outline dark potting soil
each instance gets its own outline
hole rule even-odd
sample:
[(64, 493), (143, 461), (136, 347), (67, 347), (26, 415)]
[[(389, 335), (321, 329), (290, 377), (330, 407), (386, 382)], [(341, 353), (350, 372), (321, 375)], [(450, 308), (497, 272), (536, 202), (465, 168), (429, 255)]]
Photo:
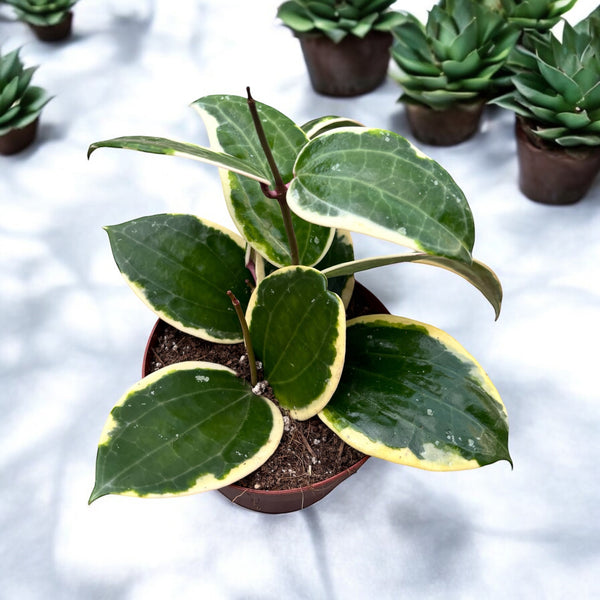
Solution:
[[(303, 422), (292, 419), (286, 410), (280, 407), (284, 420), (284, 432), (280, 445), (272, 456), (258, 469), (235, 484), (243, 487), (270, 490), (284, 490), (313, 484), (333, 476), (358, 462), (365, 455), (346, 444), (338, 437), (316, 416)], [(246, 380), (251, 381), (247, 355), (243, 343), (229, 345), (212, 343), (184, 333), (161, 321), (157, 333), (157, 343), (148, 350), (151, 354), (148, 372), (153, 372), (165, 366), (182, 361), (204, 361), (216, 363), (229, 367)], [(353, 298), (346, 313), (350, 319), (373, 311), (366, 303), (359, 303)], [(278, 403), (268, 385), (262, 395)], [(259, 370), (259, 379), (263, 376)]]

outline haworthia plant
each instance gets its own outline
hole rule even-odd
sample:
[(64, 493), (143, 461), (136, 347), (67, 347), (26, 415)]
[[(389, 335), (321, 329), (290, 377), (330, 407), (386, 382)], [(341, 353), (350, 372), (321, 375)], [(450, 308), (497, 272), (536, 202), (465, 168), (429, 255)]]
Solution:
[[(202, 98), (193, 103), (209, 130), (210, 148), (144, 136), (118, 138), (92, 144), (89, 152), (104, 146), (189, 157), (220, 168), (225, 199), (240, 235), (192, 215), (154, 215), (107, 228), (114, 257), (130, 287), (156, 314), (182, 331), (222, 344), (243, 339), (250, 354), (262, 363), (264, 380), (271, 384), (277, 403), (255, 396), (263, 386), (252, 368), (252, 386), (240, 380), (228, 369), (205, 363), (185, 363), (158, 371), (134, 385), (113, 409), (99, 443), (95, 486), (90, 501), (108, 493), (149, 497), (187, 494), (228, 485), (266, 461), (280, 439), (281, 409), (297, 420), (319, 415), (340, 437), (362, 450), (393, 461), (434, 470), (456, 470), (509, 460), (506, 411), (495, 389), (476, 361), (450, 337), (430, 326), (383, 314), (346, 323), (345, 310), (357, 271), (410, 261), (449, 270), (472, 284), (489, 301), (498, 317), (502, 298), (501, 284), (491, 269), (472, 257), (475, 224), (465, 196), (445, 169), (395, 133), (364, 127), (352, 120), (332, 116), (313, 119), (300, 128), (281, 112), (251, 99), (221, 95)], [(350, 231), (386, 239), (413, 250), (388, 256), (355, 259)]]
[(31, 79), (38, 67), (25, 67), (19, 56), (21, 48), (17, 48), (3, 55), (0, 50), (0, 136), (4, 135), (14, 129), (20, 129), (27, 126), (38, 118), (42, 109), (51, 98), (41, 87), (31, 86)]
[(18, 18), (24, 22), (39, 26), (50, 26), (58, 24), (63, 20), (78, 0), (2, 0), (6, 3), (12, 5)]

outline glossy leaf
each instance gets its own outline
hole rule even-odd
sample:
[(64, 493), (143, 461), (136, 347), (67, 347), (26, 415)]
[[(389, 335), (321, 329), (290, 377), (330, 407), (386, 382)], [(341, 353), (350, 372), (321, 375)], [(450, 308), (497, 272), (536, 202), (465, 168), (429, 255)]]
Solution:
[(179, 156), (210, 164), (230, 170), (264, 183), (269, 183), (269, 178), (265, 173), (257, 168), (253, 160), (245, 160), (221, 152), (217, 152), (197, 145), (157, 137), (143, 136), (124, 136), (118, 138), (92, 143), (88, 150), (88, 158), (97, 149), (102, 147), (127, 149), (156, 154)]
[(266, 461), (278, 446), (283, 432), (283, 420), (280, 412), (272, 402), (253, 393), (251, 387), (231, 370), (216, 364), (198, 362), (183, 362), (164, 368), (146, 377), (131, 388), (114, 407), (105, 426), (99, 443), (96, 466), (96, 482), (89, 503), (107, 494), (116, 494), (141, 497), (163, 497), (187, 495), (219, 488), (236, 481), (253, 471)]
[(141, 218), (106, 228), (115, 260), (122, 274), (132, 289), (160, 318), (181, 330), (204, 339), (225, 343), (239, 342), (243, 339), (239, 321), (227, 295), (230, 289), (245, 308), (251, 293), (245, 282), (252, 275), (244, 266), (245, 249), (242, 239), (226, 229), (191, 215), (160, 214)]
[(306, 220), (323, 225), (345, 229), (374, 236), (429, 253), (453, 258), (469, 263), (474, 240), (474, 227), (471, 211), (462, 191), (447, 172), (437, 163), (422, 153), (404, 138), (392, 132), (376, 129), (348, 128), (333, 131), (315, 138), (301, 151), (295, 166), (296, 175), (288, 190), (288, 201), (292, 210)]
[(426, 324), (388, 315), (371, 315), (348, 322), (346, 361), (343, 374), (335, 395), (319, 416), (338, 435), (350, 445), (367, 454), (409, 466), (438, 471), (471, 469), (502, 460), (511, 461), (508, 449), (508, 427), (506, 411), (497, 391), (479, 364), (453, 339), (445, 333)]
[(443, 257), (433, 256), (422, 253), (410, 253), (408, 254), (383, 256), (357, 260), (344, 263), (338, 263), (331, 267), (322, 269), (324, 276), (337, 278), (341, 275), (348, 275), (378, 267), (406, 262), (412, 262), (440, 267), (461, 276), (479, 290), (490, 303), (494, 309), (496, 320), (499, 316), (502, 300), (502, 288), (499, 280), (495, 273), (483, 263), (474, 259), (470, 265)]
[(315, 269), (304, 267), (286, 267), (275, 272), (261, 281), (253, 293), (247, 312), (250, 334), (257, 358), (262, 361), (265, 376), (281, 406), (289, 410), (293, 418), (305, 420), (316, 414), (327, 404), (337, 385), (343, 367), (345, 344), (345, 312), (343, 303), (337, 295), (327, 290), (327, 279)]
[[(336, 230), (335, 236), (330, 248), (324, 258), (314, 267), (318, 270), (325, 274), (324, 272), (338, 265), (346, 264), (354, 260), (354, 252), (352, 239), (349, 232), (342, 230)], [(338, 276), (328, 275), (328, 289), (332, 291), (342, 298), (345, 307), (347, 307), (352, 296), (355, 281), (352, 273), (345, 273)]]
[[(234, 173), (221, 170), (221, 177), (225, 198), (233, 221), (246, 240), (271, 263), (281, 266), (292, 264), (287, 236), (278, 202), (274, 199), (266, 197), (258, 184)], [(193, 104), (207, 126), (211, 147), (215, 150), (232, 155), (243, 160), (251, 160), (264, 175), (270, 184), (275, 184), (253, 124), (246, 99), (238, 96), (219, 96), (202, 97)], [(257, 101), (257, 109), (273, 156), (284, 182), (289, 182), (293, 174), (293, 166), (298, 153), (308, 140), (302, 129), (280, 112)], [(333, 230), (305, 221), (295, 216), (293, 224), (299, 247), (301, 264), (314, 265), (323, 257), (332, 240)]]
[[(256, 132), (246, 98), (232, 95), (213, 95), (200, 98), (192, 103), (192, 107), (199, 113), (207, 129), (212, 150), (225, 153), (244, 161), (251, 161), (269, 183), (274, 186), (273, 177)], [(293, 166), (299, 152), (308, 140), (302, 129), (286, 116), (276, 109), (257, 101), (256, 107), (276, 164), (285, 183), (289, 182), (293, 174)]]
[[(230, 213), (238, 229), (245, 239), (263, 256), (270, 262), (278, 266), (287, 266), (291, 264), (291, 255), (280, 208), (276, 200), (268, 198), (264, 195), (258, 183), (230, 172), (221, 171), (222, 184)], [(296, 215), (292, 215), (292, 221), (299, 249), (299, 262), (310, 267), (322, 259), (332, 241), (335, 230), (305, 221)]]

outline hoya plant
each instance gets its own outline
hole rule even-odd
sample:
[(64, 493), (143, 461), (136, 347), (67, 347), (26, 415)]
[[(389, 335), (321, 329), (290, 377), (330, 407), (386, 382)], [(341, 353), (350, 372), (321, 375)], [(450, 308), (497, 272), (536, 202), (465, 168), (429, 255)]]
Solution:
[(389, 31), (392, 27), (403, 19), (402, 15), (396, 12), (388, 10), (395, 0), (289, 0), (280, 5), (277, 15), (288, 28), (297, 33), (321, 33), (337, 43), (349, 34), (362, 38), (372, 31)]
[(536, 30), (541, 32), (549, 30), (557, 24), (564, 14), (574, 6), (577, 0), (483, 0), (483, 3), (489, 6), (504, 16), (510, 22), (522, 30), (529, 29)]
[[(402, 464), (437, 471), (477, 468), (501, 460), (509, 460), (507, 414), (499, 394), (479, 364), (460, 344), (438, 328), (403, 317), (380, 314), (346, 320), (345, 305), (355, 272), (397, 263), (420, 263), (452, 271), (474, 285), (492, 305), (497, 317), (501, 302), (501, 285), (491, 269), (473, 258), (474, 223), (467, 199), (447, 171), (397, 134), (335, 117), (323, 117), (300, 126), (276, 109), (253, 100), (248, 89), (248, 98), (228, 95), (210, 95), (193, 102), (208, 130), (211, 148), (154, 137), (121, 137), (91, 144), (89, 154), (102, 146), (193, 158), (219, 167), (227, 206), (238, 233), (192, 214), (156, 214), (106, 228), (116, 263), (130, 287), (160, 318), (182, 331), (221, 344), (245, 341), (251, 367), (257, 359), (263, 366), (263, 386), (254, 369), (250, 383), (222, 365), (190, 361), (163, 367), (129, 388), (113, 408), (101, 434), (91, 502), (107, 494), (152, 497), (177, 496), (221, 488), (244, 477), (264, 463), (279, 445), (283, 429), (282, 409), (298, 421), (317, 416), (343, 440), (364, 453)], [(355, 259), (349, 230), (395, 242), (404, 249), (393, 255)], [(276, 403), (260, 395), (266, 380), (271, 385)]]
[(43, 108), (51, 98), (43, 88), (31, 85), (31, 81), (37, 67), (30, 67), (26, 68), (20, 58), (20, 47), (3, 55), (0, 49), (0, 138), (13, 130), (21, 129), (34, 122), (39, 116)]
[(600, 146), (600, 18), (597, 9), (574, 27), (565, 21), (561, 40), (552, 33), (527, 32), (522, 43), (516, 47), (511, 67), (515, 72), (512, 80), (514, 87), (511, 91), (497, 98), (492, 102), (512, 111), (526, 120), (532, 133), (540, 139), (562, 147), (583, 146)]
[(404, 21), (393, 29), (394, 39), (392, 56), (399, 70), (395, 77), (404, 90), (400, 101), (411, 104), (423, 105), (436, 110), (444, 110), (461, 103), (469, 103), (483, 98), (497, 85), (499, 73), (520, 33), (501, 16), (476, 0), (444, 0), (430, 9), (425, 25), (409, 13)]
[(26, 23), (37, 26), (53, 26), (64, 21), (72, 7), (75, 5), (78, 0), (4, 0), (7, 4), (12, 5), (18, 18)]

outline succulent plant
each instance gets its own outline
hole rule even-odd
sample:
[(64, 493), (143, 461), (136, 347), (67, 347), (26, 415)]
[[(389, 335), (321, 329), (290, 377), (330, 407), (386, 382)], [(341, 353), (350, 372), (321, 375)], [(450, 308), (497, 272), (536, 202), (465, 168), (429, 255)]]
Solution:
[(3, 135), (14, 129), (20, 129), (28, 125), (36, 119), (47, 102), (51, 99), (43, 88), (29, 85), (37, 67), (24, 67), (19, 55), (21, 49), (18, 48), (4, 55), (0, 52), (0, 135)]
[(567, 147), (583, 145), (600, 146), (600, 30), (599, 9), (597, 9), (574, 27), (565, 22), (561, 41), (551, 32), (526, 32), (522, 43), (517, 46), (510, 64), (515, 73), (512, 78), (514, 89), (491, 102), (513, 111), (528, 120), (533, 132), (542, 139)]
[[(279, 404), (293, 419), (304, 420), (317, 415), (342, 439), (362, 452), (407, 465), (440, 471), (474, 468), (500, 460), (510, 461), (506, 410), (496, 390), (475, 359), (443, 331), (409, 319), (381, 314), (346, 321), (345, 308), (356, 272), (393, 263), (416, 262), (454, 271), (482, 292), (498, 314), (502, 295), (500, 284), (491, 269), (473, 259), (474, 228), (472, 214), (462, 191), (444, 169), (394, 132), (364, 127), (345, 119), (324, 117), (301, 126), (270, 106), (237, 96), (212, 95), (194, 102), (208, 129), (211, 148), (147, 136), (122, 137), (92, 144), (88, 153), (104, 146), (191, 158), (219, 166), (226, 201), (239, 235), (195, 215), (152, 215), (107, 228), (114, 257), (126, 281), (147, 306), (175, 328), (219, 344), (245, 341), (251, 369), (257, 358)], [(182, 362), (155, 371), (130, 388), (114, 407), (102, 433), (97, 456), (96, 483), (90, 501), (110, 493), (144, 497), (184, 495), (223, 487), (245, 476), (266, 461), (280, 443), (284, 419), (275, 403), (262, 396), (256, 371), (248, 383), (230, 369), (206, 362)], [(349, 230), (389, 240), (417, 251), (355, 260)]]
[(60, 23), (78, 0), (3, 0), (8, 4), (12, 5), (19, 19), (30, 24), (40, 26), (51, 26)]
[(432, 7), (425, 25), (412, 15), (406, 15), (406, 19), (393, 29), (394, 41), (391, 55), (400, 71), (393, 76), (401, 84), (404, 92), (399, 101), (422, 104), (434, 109), (444, 109), (461, 102), (470, 102), (489, 93), (496, 83), (495, 77), (505, 62), (519, 35), (518, 30), (507, 23), (501, 15), (474, 0), (448, 0)]
[(402, 20), (403, 16), (399, 13), (387, 10), (396, 0), (291, 0), (285, 2), (279, 7), (277, 15), (287, 27), (298, 33), (322, 33), (337, 43), (349, 34), (362, 38), (372, 30), (383, 31), (388, 31)]
[(557, 24), (563, 15), (574, 6), (577, 0), (483, 0), (484, 4), (504, 15), (507, 20), (521, 29), (534, 29), (540, 31), (547, 31)]

